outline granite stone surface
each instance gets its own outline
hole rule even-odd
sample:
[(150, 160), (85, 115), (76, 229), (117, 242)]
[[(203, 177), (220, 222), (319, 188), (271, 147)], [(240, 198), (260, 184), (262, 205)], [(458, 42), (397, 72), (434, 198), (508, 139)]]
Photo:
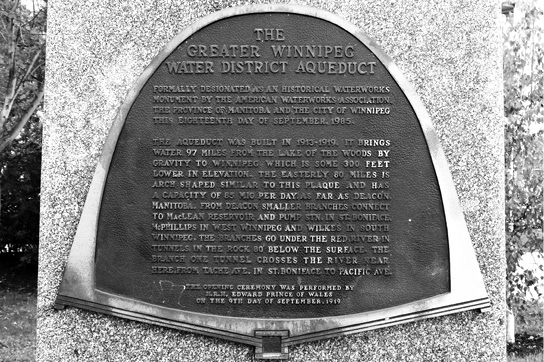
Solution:
[[(332, 339), (290, 347), (291, 361), (502, 361), (506, 360), (504, 257), (503, 133), (501, 41), (498, 25), (501, 4), (493, 0), (439, 0), (422, 2), (396, 1), (315, 0), (296, 3), (329, 11), (360, 27), (393, 59), (414, 87), (427, 108), (445, 152), (492, 305), (491, 311), (486, 313), (468, 312)], [(125, 320), (72, 308), (61, 311), (53, 310), (53, 305), (94, 170), (109, 129), (127, 92), (144, 69), (168, 41), (199, 18), (227, 7), (270, 2), (213, 0), (191, 1), (171, 0), (87, 1), (49, 0), (48, 37), (42, 182), (37, 361), (251, 361), (254, 348), (245, 345)]]

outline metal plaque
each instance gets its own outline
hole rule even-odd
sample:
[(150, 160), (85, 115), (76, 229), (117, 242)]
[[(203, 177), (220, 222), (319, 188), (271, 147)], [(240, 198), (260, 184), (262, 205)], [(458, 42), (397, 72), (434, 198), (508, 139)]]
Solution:
[(143, 73), (126, 98), (113, 125), (94, 177), (57, 300), (57, 306), (69, 305), (255, 345), (258, 358), (286, 358), (288, 345), (472, 309), (486, 309), (489, 302), (448, 168), (430, 120), (417, 95), (390, 59), (367, 36), (335, 15), (312, 8), (289, 5), (262, 5), (227, 9), (204, 18), (174, 38)]

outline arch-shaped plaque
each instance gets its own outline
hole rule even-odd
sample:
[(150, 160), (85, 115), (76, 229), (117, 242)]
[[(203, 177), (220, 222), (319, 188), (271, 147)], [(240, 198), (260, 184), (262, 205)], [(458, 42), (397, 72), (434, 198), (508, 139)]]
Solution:
[(443, 152), (424, 106), (399, 70), (371, 39), (333, 14), (312, 8), (289, 5), (263, 5), (222, 10), (201, 20), (175, 37), (147, 68), (130, 91), (112, 127), (96, 170), (57, 299), (57, 306), (71, 305), (137, 320), (220, 337), (255, 345), (259, 357), (285, 356), (287, 345), (472, 309), (488, 308), (489, 302)]

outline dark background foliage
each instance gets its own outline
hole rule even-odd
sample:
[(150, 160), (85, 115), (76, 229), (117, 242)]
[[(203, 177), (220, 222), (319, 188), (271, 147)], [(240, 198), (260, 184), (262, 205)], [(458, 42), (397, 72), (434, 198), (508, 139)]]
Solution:
[(0, 0), (0, 99), (1, 103), (0, 116), (0, 251), (5, 259), (10, 255), (24, 264), (36, 264), (37, 258), (39, 227), (39, 208), (41, 153), (41, 126), (39, 116), (43, 97), (45, 52), (46, 12), (46, 3), (29, 8), (21, 4), (19, 0)]

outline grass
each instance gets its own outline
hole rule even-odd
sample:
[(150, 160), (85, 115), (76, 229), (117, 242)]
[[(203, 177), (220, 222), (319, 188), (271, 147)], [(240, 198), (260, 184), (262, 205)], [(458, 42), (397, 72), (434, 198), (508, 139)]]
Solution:
[(36, 271), (32, 268), (17, 268), (15, 264), (1, 257), (0, 262), (0, 362), (18, 362), (35, 361), (36, 329), (36, 305), (37, 301), (36, 286)]
[(543, 353), (538, 353), (540, 354), (535, 354), (530, 356), (520, 357), (509, 355), (508, 358), (508, 362), (542, 362), (544, 357)]
[(0, 290), (0, 361), (4, 362), (25, 361), (35, 361), (36, 328), (36, 295), (25, 291), (17, 290)]
[[(508, 362), (540, 362), (544, 361), (543, 347), (542, 343), (543, 327), (543, 307), (536, 302), (529, 304), (525, 310), (517, 312), (515, 325), (516, 341), (515, 346), (509, 345)], [(513, 349), (517, 353), (511, 353)]]

